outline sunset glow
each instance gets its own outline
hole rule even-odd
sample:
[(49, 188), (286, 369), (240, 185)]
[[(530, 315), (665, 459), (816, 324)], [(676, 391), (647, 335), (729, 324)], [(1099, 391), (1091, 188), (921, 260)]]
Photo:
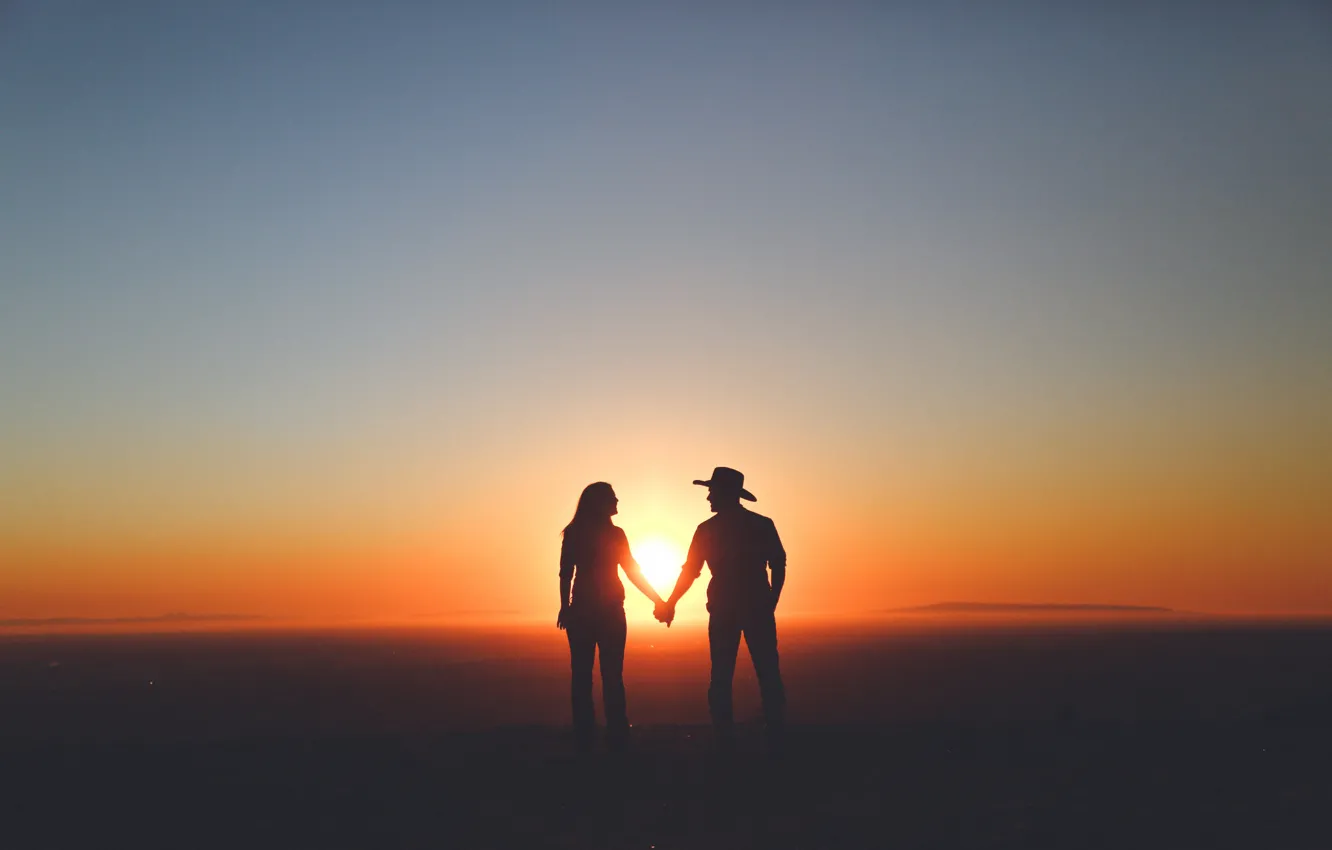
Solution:
[[(554, 622), (561, 531), (587, 483), (609, 481), (621, 500), (616, 518), (654, 587), (668, 594), (695, 528), (711, 515), (699, 480), (720, 464), (740, 469), (791, 559), (781, 612), (846, 617), (944, 601), (1116, 604), (1273, 615), (1332, 612), (1332, 248), (1318, 224), (1332, 221), (1326, 22), (1253, 4), (1166, 32), (1154, 16), (1108, 4), (1103, 21), (983, 4), (967, 15), (887, 4), (796, 4), (759, 15), (736, 6), (535, 4), (521, 14), (447, 4), (334, 4), (340, 11), (258, 3), (20, 4), (5, 12), (0, 59), (0, 187), (0, 619), (231, 614), (326, 620), (512, 618)], [(680, 605), (680, 619), (702, 618), (706, 576)], [(649, 626), (646, 600), (627, 586), (632, 621)]]
[(684, 552), (662, 538), (647, 538), (639, 544), (631, 540), (631, 549), (640, 565), (646, 578), (663, 597), (668, 597), (678, 576), (685, 557)]

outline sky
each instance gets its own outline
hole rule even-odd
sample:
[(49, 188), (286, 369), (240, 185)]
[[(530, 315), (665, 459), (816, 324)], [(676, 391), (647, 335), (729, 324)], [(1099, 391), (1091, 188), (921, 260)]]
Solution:
[[(560, 531), (586, 483), (609, 480), (620, 496), (619, 522), (662, 592), (708, 503), (692, 482), (722, 464), (740, 469), (790, 553), (784, 611), (841, 616), (944, 601), (1140, 604), (1213, 612), (1332, 614), (1332, 11), (1323, 3), (718, 3), (122, 2), (18, 2), (0, 12), (0, 619), (218, 613), (337, 619), (555, 616)], [(681, 606), (681, 618), (703, 617), (701, 585)], [(649, 623), (650, 606), (630, 588), (630, 616)]]

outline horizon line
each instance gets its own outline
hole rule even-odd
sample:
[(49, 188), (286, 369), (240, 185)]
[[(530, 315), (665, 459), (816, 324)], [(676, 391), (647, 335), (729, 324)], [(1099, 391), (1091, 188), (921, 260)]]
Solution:
[[(129, 626), (235, 624), (259, 624), (282, 628), (299, 627), (319, 628), (428, 625), (430, 620), (439, 625), (465, 624), (476, 626), (486, 622), (535, 623), (544, 619), (535, 614), (527, 615), (519, 610), (485, 610), (449, 613), (339, 617), (281, 616), (246, 613), (207, 613), (169, 612), (161, 614), (113, 617), (90, 617), (64, 616), (0, 619), (0, 630), (49, 629), (64, 627)], [(1233, 620), (1332, 620), (1332, 611), (1280, 611), (1216, 612), (1176, 609), (1164, 606), (1090, 603), (999, 603), (964, 601), (947, 601), (916, 606), (840, 612), (787, 610), (784, 617), (800, 620), (845, 620), (849, 622), (912, 614), (966, 615), (971, 614), (1121, 614), (1168, 615)]]

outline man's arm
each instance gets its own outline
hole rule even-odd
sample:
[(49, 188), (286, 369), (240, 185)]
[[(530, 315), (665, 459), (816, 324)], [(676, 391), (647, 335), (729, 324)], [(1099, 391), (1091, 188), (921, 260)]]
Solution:
[(776, 529), (774, 523), (770, 523), (771, 531), (771, 537), (769, 548), (768, 564), (771, 571), (771, 584), (773, 592), (773, 603), (775, 608), (780, 597), (786, 578), (786, 566), (787, 556)]
[(670, 618), (674, 617), (674, 607), (678, 601), (688, 590), (701, 573), (705, 557), (700, 539), (701, 530), (695, 532), (685, 561), (670, 597), (665, 603)]
[(701, 572), (699, 569), (692, 569), (689, 563), (682, 566), (681, 571), (670, 597), (666, 602), (668, 606), (673, 608), (681, 597), (688, 591)]

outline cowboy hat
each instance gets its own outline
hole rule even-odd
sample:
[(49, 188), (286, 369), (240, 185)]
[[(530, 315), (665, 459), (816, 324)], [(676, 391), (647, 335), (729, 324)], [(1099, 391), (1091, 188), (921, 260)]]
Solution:
[(740, 471), (726, 467), (715, 467), (710, 480), (694, 480), (692, 484), (706, 486), (720, 491), (731, 492), (738, 492), (739, 497), (750, 501), (758, 501), (752, 493), (743, 488), (744, 476)]

